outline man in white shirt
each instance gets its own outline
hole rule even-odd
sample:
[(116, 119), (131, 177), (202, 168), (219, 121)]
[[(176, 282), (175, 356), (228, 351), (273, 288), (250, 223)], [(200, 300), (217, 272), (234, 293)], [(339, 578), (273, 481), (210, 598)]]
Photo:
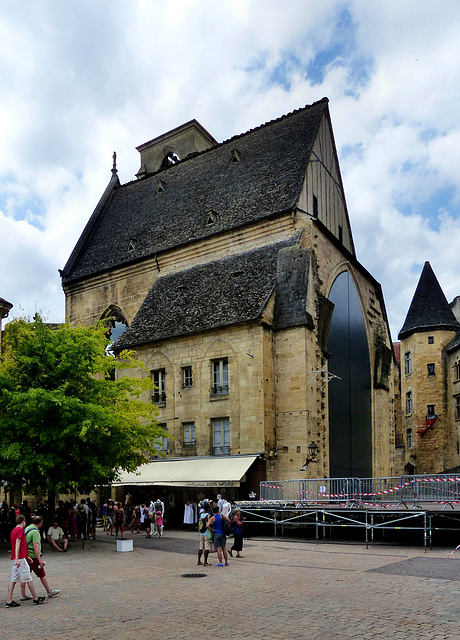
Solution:
[[(64, 533), (61, 527), (60, 528), (56, 520), (53, 524), (53, 526), (48, 529), (47, 536), (48, 543), (55, 547), (58, 551), (63, 552), (67, 551), (68, 541), (67, 537), (65, 539)], [(62, 550), (58, 544), (62, 540), (63, 547)]]

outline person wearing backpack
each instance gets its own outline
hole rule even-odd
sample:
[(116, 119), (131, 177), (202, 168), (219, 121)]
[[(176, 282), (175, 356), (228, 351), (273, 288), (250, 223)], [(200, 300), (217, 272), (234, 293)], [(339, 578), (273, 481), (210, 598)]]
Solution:
[(229, 526), (231, 525), (229, 518), (219, 512), (219, 507), (216, 506), (212, 508), (213, 514), (208, 520), (207, 525), (208, 529), (213, 529), (214, 533), (214, 546), (217, 552), (218, 558), (218, 564), (215, 566), (223, 567), (223, 557), (225, 561), (225, 566), (229, 566), (228, 560), (228, 556), (226, 548), (226, 542), (225, 523)]
[[(209, 554), (212, 549), (212, 534), (210, 537), (210, 532), (207, 525), (210, 513), (210, 507), (208, 502), (204, 501), (202, 504), (202, 512), (200, 515), (198, 526), (200, 538), (198, 553), (198, 558), (197, 565), (209, 566), (208, 559)], [(204, 560), (202, 563), (201, 559), (204, 553)]]
[[(30, 568), (31, 572), (35, 573), (40, 580), (46, 591), (49, 599), (56, 596), (62, 591), (59, 589), (52, 589), (49, 585), (45, 570), (45, 562), (41, 556), (41, 537), (40, 533), (43, 523), (43, 516), (33, 516), (31, 524), (25, 527), (24, 533), (26, 541)], [(26, 594), (26, 583), (21, 583), (21, 601), (26, 601), (34, 598)]]

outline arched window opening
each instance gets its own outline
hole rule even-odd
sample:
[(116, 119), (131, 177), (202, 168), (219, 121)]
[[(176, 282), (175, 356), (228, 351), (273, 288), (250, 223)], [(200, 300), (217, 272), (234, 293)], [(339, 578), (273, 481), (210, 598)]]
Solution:
[(115, 342), (122, 334), (127, 327), (128, 323), (121, 310), (118, 307), (112, 306), (106, 310), (101, 319), (104, 323), (106, 327), (106, 334), (107, 338), (110, 342), (106, 347), (106, 355), (114, 357), (112, 346)]
[(161, 165), (160, 169), (165, 169), (178, 163), (180, 160), (179, 156), (173, 151), (169, 151), (164, 157), (162, 162)]

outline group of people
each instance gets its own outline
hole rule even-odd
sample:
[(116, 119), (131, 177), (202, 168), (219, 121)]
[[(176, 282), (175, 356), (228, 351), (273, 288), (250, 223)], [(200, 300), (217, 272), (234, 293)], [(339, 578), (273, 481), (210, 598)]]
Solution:
[(58, 526), (63, 529), (65, 539), (70, 539), (75, 540), (80, 539), (87, 540), (96, 538), (96, 530), (98, 514), (98, 508), (96, 503), (89, 497), (83, 498), (78, 502), (72, 499), (66, 502), (59, 500), (55, 516)]
[(116, 539), (120, 535), (121, 539), (125, 539), (124, 536), (125, 527), (128, 527), (132, 533), (140, 533), (141, 530), (145, 531), (147, 539), (153, 536), (163, 537), (164, 524), (164, 514), (165, 508), (164, 503), (159, 497), (155, 500), (151, 500), (149, 505), (143, 504), (135, 506), (129, 505), (124, 508), (121, 502), (116, 502), (109, 500), (102, 506), (103, 527), (108, 535), (113, 535), (115, 530)]
[[(31, 523), (27, 526), (26, 515), (20, 514), (15, 517), (16, 526), (12, 530), (10, 535), (11, 553), (11, 575), (6, 604), (7, 608), (19, 607), (20, 603), (13, 600), (13, 593), (17, 582), (20, 582), (21, 601), (32, 600), (34, 605), (41, 605), (45, 600), (47, 596), (38, 596), (32, 578), (32, 571), (39, 578), (46, 591), (48, 598), (54, 597), (60, 593), (60, 589), (52, 589), (49, 584), (44, 567), (46, 563), (43, 559), (41, 546), (42, 538), (40, 532), (43, 525), (43, 516), (37, 514), (31, 518)], [(53, 540), (53, 531), (59, 527), (56, 521), (48, 531), (47, 538)], [(67, 544), (62, 550), (56, 542), (61, 538), (54, 536), (54, 546), (61, 551), (65, 551)], [(31, 595), (26, 594), (27, 586)]]
[[(237, 507), (232, 511), (231, 504), (218, 493), (217, 501), (204, 499), (200, 504), (200, 515), (198, 527), (200, 536), (197, 565), (209, 566), (208, 557), (213, 550), (217, 551), (218, 562), (217, 567), (229, 566), (228, 555), (232, 557), (234, 551), (237, 558), (242, 558), (241, 552), (243, 547), (243, 526), (245, 519), (241, 513), (241, 509)], [(233, 535), (233, 546), (227, 551), (227, 535)]]

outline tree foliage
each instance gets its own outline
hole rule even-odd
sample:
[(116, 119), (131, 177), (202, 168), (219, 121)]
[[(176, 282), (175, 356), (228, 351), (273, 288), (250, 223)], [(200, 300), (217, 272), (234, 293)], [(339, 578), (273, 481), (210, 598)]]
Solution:
[[(116, 358), (107, 352), (108, 340), (105, 326), (74, 328), (66, 324), (52, 328), (37, 316), (30, 322), (24, 319), (13, 320), (6, 326), (3, 344), (3, 356), (0, 362), (0, 478), (13, 487), (35, 490), (39, 487), (46, 492), (88, 491), (96, 485), (109, 483), (115, 479), (119, 470), (133, 471), (156, 453), (156, 447), (163, 432), (156, 422), (154, 404), (141, 400), (141, 393), (152, 387), (150, 377), (142, 375), (143, 365), (136, 361), (132, 352), (123, 352)], [(122, 370), (123, 375), (114, 373)]]

